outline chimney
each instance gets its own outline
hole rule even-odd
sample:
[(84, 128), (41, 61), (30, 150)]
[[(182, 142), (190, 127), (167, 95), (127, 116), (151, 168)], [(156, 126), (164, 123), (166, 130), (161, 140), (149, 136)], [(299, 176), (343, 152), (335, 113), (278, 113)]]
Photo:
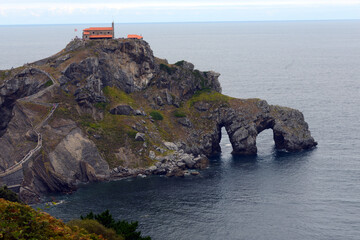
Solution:
[(115, 37), (114, 24), (114, 20), (112, 23), (113, 37), (112, 36), (113, 40)]

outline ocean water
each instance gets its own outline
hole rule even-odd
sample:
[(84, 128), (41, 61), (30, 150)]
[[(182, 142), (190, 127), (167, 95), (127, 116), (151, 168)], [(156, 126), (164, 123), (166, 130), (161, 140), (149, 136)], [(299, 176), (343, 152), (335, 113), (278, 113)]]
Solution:
[[(360, 51), (360, 21), (306, 21), (298, 22), (189, 23), (155, 24), (116, 24), (116, 37), (123, 37), (129, 33), (142, 34), (150, 44), (156, 56), (167, 59), (171, 63), (184, 59), (190, 61), (200, 70), (212, 70), (221, 73), (220, 80), (224, 94), (240, 98), (262, 98), (273, 104), (288, 106), (302, 111), (313, 135), (319, 144), (316, 149), (297, 153), (278, 152), (274, 148), (271, 130), (266, 130), (258, 136), (257, 142), (259, 153), (254, 157), (235, 157), (230, 154), (232, 149), (225, 130), (221, 140), (222, 153), (220, 157), (212, 159), (209, 168), (201, 172), (201, 176), (181, 178), (154, 177), (129, 179), (113, 182), (84, 185), (72, 195), (55, 195), (56, 200), (65, 200), (60, 204), (45, 209), (51, 214), (68, 221), (90, 211), (100, 212), (108, 208), (117, 219), (139, 220), (139, 228), (144, 235), (149, 235), (154, 239), (272, 239), (283, 240), (324, 239), (338, 239), (351, 240), (360, 239)], [(51, 55), (62, 49), (70, 39), (90, 25), (19, 26), (0, 26), (0, 69), (10, 68)]]

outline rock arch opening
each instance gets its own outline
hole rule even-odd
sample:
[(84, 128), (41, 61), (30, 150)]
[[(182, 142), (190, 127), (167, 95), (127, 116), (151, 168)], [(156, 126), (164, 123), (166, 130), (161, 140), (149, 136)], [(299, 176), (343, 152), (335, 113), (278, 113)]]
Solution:
[(257, 124), (252, 124), (243, 126), (239, 126), (236, 122), (232, 122), (229, 124), (218, 124), (217, 129), (215, 132), (212, 147), (212, 155), (218, 155), (222, 152), (230, 152), (234, 155), (256, 155), (258, 152), (258, 146), (260, 146), (260, 152), (268, 152), (273, 150), (275, 146), (281, 145), (281, 141), (282, 135), (277, 134), (276, 130), (273, 129), (274, 125), (273, 121), (268, 121)]
[(274, 138), (273, 130), (269, 128), (267, 129), (266, 129), (261, 132), (259, 132), (256, 138), (257, 155), (258, 154), (266, 154), (271, 153), (274, 149), (275, 145)]
[(233, 149), (232, 146), (230, 139), (230, 138), (227, 131), (226, 130), (225, 126), (220, 126), (219, 139), (220, 140), (219, 142), (220, 152), (223, 153), (231, 153)]

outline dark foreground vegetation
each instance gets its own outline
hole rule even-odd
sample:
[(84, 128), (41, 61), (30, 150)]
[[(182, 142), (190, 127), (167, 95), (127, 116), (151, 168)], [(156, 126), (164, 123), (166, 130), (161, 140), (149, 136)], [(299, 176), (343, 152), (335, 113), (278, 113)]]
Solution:
[(8, 240), (23, 239), (37, 239), (42, 240), (52, 239), (85, 240), (96, 240), (100, 239), (115, 240), (151, 240), (150, 236), (142, 237), (140, 231), (136, 231), (138, 226), (138, 222), (117, 221), (112, 216), (108, 210), (100, 214), (95, 214), (91, 212), (84, 217), (70, 221), (66, 224), (60, 220), (55, 218), (50, 215), (39, 210), (35, 210), (29, 206), (19, 202), (17, 195), (5, 186), (0, 189), (0, 239)]

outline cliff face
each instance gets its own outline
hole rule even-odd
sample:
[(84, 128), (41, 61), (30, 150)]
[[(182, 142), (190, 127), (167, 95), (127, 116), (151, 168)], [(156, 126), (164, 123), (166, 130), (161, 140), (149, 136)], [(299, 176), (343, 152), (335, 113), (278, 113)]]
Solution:
[(79, 182), (99, 181), (141, 174), (165, 174), (169, 176), (184, 176), (189, 168), (204, 168), (207, 164), (207, 157), (220, 153), (221, 128), (225, 128), (229, 136), (235, 154), (256, 154), (256, 136), (265, 129), (273, 129), (276, 148), (291, 151), (297, 151), (317, 146), (300, 111), (288, 108), (268, 105), (265, 101), (257, 99), (237, 99), (222, 95), (217, 73), (196, 71), (191, 63), (180, 61), (174, 64), (168, 64), (166, 60), (155, 58), (148, 44), (144, 40), (124, 39), (91, 41), (74, 40), (61, 52), (49, 58), (41, 60), (24, 67), (4, 72), (0, 87), (0, 142), (3, 149), (0, 153), (0, 181), (19, 188), (21, 197), (28, 201), (38, 200), (42, 193), (72, 191)]

